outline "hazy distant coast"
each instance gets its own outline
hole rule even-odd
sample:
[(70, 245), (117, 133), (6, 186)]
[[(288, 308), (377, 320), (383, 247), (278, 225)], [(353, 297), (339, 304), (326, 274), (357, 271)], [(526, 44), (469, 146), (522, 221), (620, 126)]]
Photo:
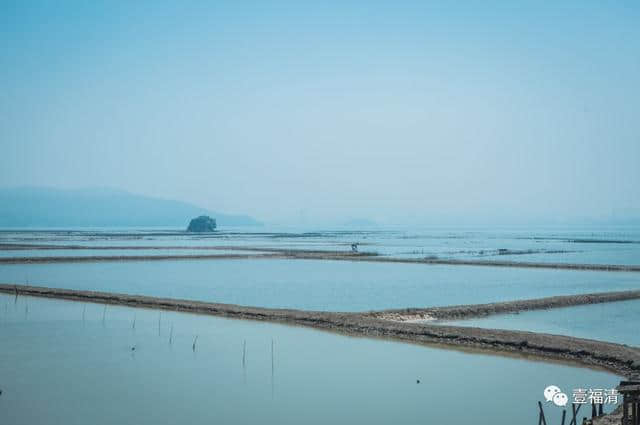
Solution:
[(149, 227), (171, 226), (185, 229), (189, 218), (201, 215), (209, 215), (215, 218), (220, 226), (253, 226), (262, 225), (259, 221), (246, 215), (225, 214), (185, 202), (139, 195), (116, 189), (95, 188), (71, 190), (40, 187), (19, 187), (15, 188), (0, 188), (0, 227), (11, 228), (50, 227), (126, 227), (130, 226)]

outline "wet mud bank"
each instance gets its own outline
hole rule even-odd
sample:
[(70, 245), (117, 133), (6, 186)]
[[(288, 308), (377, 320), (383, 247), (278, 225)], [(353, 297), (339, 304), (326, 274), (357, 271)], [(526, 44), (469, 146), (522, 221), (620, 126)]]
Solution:
[(460, 320), (499, 314), (515, 313), (532, 310), (541, 310), (574, 306), (640, 299), (640, 290), (595, 293), (563, 296), (555, 296), (542, 298), (482, 304), (464, 305), (439, 307), (395, 309), (380, 311), (375, 311), (368, 313), (370, 316), (388, 320), (400, 321), (431, 320)]
[(478, 266), (501, 267), (535, 268), (554, 269), (577, 270), (612, 271), (640, 272), (640, 266), (636, 265), (604, 264), (590, 264), (539, 262), (502, 261), (496, 260), (468, 260), (446, 259), (423, 259), (422, 262), (430, 264), (449, 265), (461, 265)]
[(640, 373), (640, 349), (619, 344), (557, 335), (541, 334), (529, 332), (459, 327), (391, 321), (382, 319), (371, 313), (340, 313), (249, 307), (234, 305), (133, 295), (6, 284), (0, 284), (0, 292), (22, 296), (34, 296), (144, 308), (169, 310), (233, 318), (275, 322), (315, 328), (354, 336), (379, 337), (415, 343), (456, 347), (490, 353), (503, 353), (535, 359), (563, 361), (585, 366), (602, 368), (617, 374), (629, 377)]
[[(130, 250), (143, 249), (147, 250), (160, 249), (173, 249), (178, 250), (185, 249), (209, 251), (219, 250), (245, 251), (249, 254), (198, 254), (182, 255), (178, 254), (162, 255), (122, 255), (106, 256), (102, 255), (80, 256), (4, 257), (0, 257), (0, 264), (74, 263), (85, 262), (134, 261), (191, 260), (252, 259), (293, 259), (348, 261), (359, 261), (383, 263), (466, 266), (504, 267), (571, 270), (625, 272), (640, 272), (640, 265), (598, 264), (585, 264), (538, 262), (501, 261), (495, 260), (468, 260), (428, 258), (402, 258), (381, 256), (374, 252), (361, 252), (318, 250), (289, 249), (266, 247), (242, 247), (220, 246), (196, 247), (151, 247), (92, 247), (80, 246), (54, 247), (50, 245), (31, 246), (38, 250), (57, 249), (107, 250), (112, 249), (126, 249)], [(6, 245), (0, 246), (0, 250), (27, 250), (29, 245)]]
[[(338, 251), (292, 250), (268, 248), (248, 248), (210, 247), (205, 250), (247, 251), (247, 254), (231, 254), (227, 253), (219, 254), (212, 254), (208, 253), (184, 255), (177, 254), (155, 255), (105, 255), (68, 256), (9, 257), (0, 257), (0, 264), (33, 264), (66, 263), (113, 262), (138, 261), (194, 260), (228, 260), (257, 259), (305, 259), (328, 260), (352, 260), (358, 258), (370, 258), (376, 254)], [(165, 249), (163, 248), (151, 248), (155, 249)]]

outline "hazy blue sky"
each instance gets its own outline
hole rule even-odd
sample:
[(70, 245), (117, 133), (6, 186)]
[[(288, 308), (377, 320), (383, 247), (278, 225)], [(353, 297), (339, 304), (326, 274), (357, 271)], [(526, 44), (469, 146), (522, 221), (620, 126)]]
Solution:
[(250, 2), (237, 0), (200, 2), (136, 1), (1, 1), (0, 6), (0, 186), (45, 185), (60, 187), (112, 186), (143, 194), (184, 200), (222, 211), (247, 213), (265, 220), (337, 220), (364, 216), (381, 221), (440, 221), (442, 217), (521, 218), (607, 217), (614, 210), (640, 209), (640, 3), (636, 1), (400, 1)]

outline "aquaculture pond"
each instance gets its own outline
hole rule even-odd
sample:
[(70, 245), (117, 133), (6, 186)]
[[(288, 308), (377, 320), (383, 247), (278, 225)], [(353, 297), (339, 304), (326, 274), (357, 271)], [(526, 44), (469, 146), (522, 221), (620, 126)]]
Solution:
[(437, 266), (433, 265), (311, 260), (288, 260), (260, 259), (256, 260), (184, 260), (158, 261), (28, 264), (0, 264), (0, 283), (29, 284), (62, 288), (104, 291), (257, 306), (336, 311), (358, 311), (395, 308), (481, 303), (548, 296), (635, 289), (640, 289), (640, 273), (585, 271), (474, 266)]
[(450, 350), (383, 340), (350, 337), (298, 327), (167, 312), (0, 294), (0, 423), (16, 425), (47, 424), (170, 424), (188, 422), (192, 424), (230, 423), (239, 424), (273, 423), (290, 424), (366, 423), (371, 424), (452, 424), (489, 423), (499, 425), (537, 422), (537, 401), (543, 401), (548, 423), (560, 423), (561, 408), (544, 401), (543, 389), (554, 384), (570, 395), (574, 388), (613, 388), (621, 379), (610, 373), (565, 365)]

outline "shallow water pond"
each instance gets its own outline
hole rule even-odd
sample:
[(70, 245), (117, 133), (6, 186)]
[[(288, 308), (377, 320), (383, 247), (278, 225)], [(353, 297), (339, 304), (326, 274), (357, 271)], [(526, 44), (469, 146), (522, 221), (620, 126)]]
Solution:
[[(609, 373), (562, 365), (480, 354), (474, 354), (382, 340), (349, 337), (304, 328), (195, 315), (36, 298), (0, 295), (0, 422), (14, 425), (53, 424), (173, 424), (177, 423), (294, 424), (362, 423), (375, 424), (450, 424), (491, 423), (496, 425), (537, 422), (537, 400), (543, 400), (543, 389), (553, 383), (569, 394), (575, 388), (612, 388), (620, 379)], [(545, 402), (548, 423), (558, 423), (561, 409)]]
[(256, 306), (336, 311), (360, 311), (381, 309), (482, 303), (559, 295), (634, 289), (640, 289), (640, 273), (531, 269), (467, 266), (446, 266), (337, 261), (260, 259), (262, 260), (187, 260), (173, 261), (70, 263), (0, 265), (0, 282), (103, 291), (187, 299)]
[(6, 257), (17, 258), (56, 257), (86, 257), (133, 256), (182, 256), (205, 255), (210, 256), (221, 255), (251, 255), (262, 254), (258, 251), (253, 251), (226, 249), (133, 249), (43, 249), (39, 250), (0, 250), (0, 258)]

